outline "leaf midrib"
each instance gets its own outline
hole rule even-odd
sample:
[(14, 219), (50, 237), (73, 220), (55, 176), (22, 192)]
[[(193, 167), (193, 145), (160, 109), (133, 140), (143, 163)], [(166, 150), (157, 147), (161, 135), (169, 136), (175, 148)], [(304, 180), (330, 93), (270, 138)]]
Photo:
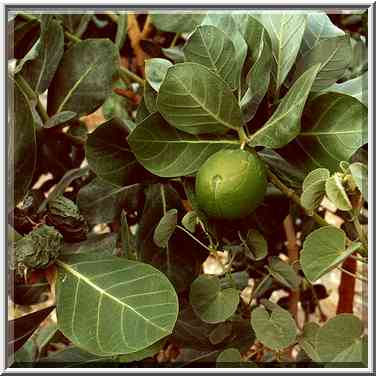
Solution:
[(151, 325), (164, 332), (169, 334), (169, 331), (164, 328), (159, 326), (129, 305), (110, 294), (92, 282), (86, 277), (81, 274), (76, 270), (69, 265), (59, 260), (55, 262), (64, 269), (66, 270), (79, 280), (81, 280), (97, 291), (103, 296), (104, 295), (124, 307), (134, 312), (138, 316), (140, 317)]
[(74, 92), (81, 83), (94, 68), (97, 62), (97, 58), (93, 63), (91, 63), (87, 69), (81, 77), (73, 86), (68, 92), (63, 101), (58, 108), (57, 113), (61, 112), (62, 110), (65, 105), (73, 95)]

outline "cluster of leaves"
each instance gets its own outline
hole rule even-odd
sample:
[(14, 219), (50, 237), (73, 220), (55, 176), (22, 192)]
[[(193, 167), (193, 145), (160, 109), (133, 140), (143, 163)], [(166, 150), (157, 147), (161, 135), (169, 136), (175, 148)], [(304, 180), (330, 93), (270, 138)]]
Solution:
[[(18, 304), (27, 305), (38, 302), (51, 283), (56, 300), (53, 306), (10, 322), (16, 338), (9, 344), (19, 362), (32, 361), (37, 365), (139, 364), (172, 343), (180, 348), (176, 364), (185, 366), (204, 363), (253, 367), (262, 362), (283, 362), (282, 352), (298, 345), (300, 363), (354, 362), (365, 365), (366, 340), (361, 323), (354, 315), (338, 315), (321, 326), (308, 322), (300, 331), (283, 298), (276, 304), (269, 300), (273, 291), (281, 288), (289, 294), (299, 290), (306, 317), (315, 311), (318, 299), (327, 297), (324, 285), (312, 284), (356, 252), (365, 260), (367, 255), (366, 239), (350, 236), (347, 231), (329, 225), (316, 211), (325, 195), (341, 211), (352, 214), (351, 231), (359, 231), (360, 206), (353, 203), (367, 200), (366, 158), (367, 130), (366, 64), (356, 68), (353, 56), (358, 56), (358, 44), (323, 12), (243, 12), (160, 14), (139, 15), (138, 21), (153, 24), (153, 39), (143, 41), (144, 50), (151, 58), (145, 61), (145, 79), (136, 75), (144, 69), (136, 66), (127, 25), (137, 19), (124, 13), (101, 15), (90, 13), (80, 15), (20, 14), (9, 22), (14, 48), (8, 54), (17, 62), (9, 80), (14, 95), (8, 145), (10, 193), (8, 203), (11, 249), (26, 249), (34, 259), (26, 265), (23, 251), (22, 277), (16, 272), (11, 297)], [(248, 217), (235, 221), (213, 221), (197, 205), (194, 189), (195, 174), (208, 157), (221, 149), (245, 147), (254, 149), (267, 165), (270, 182), (264, 202)], [(299, 220), (296, 230), (302, 232), (303, 247), (298, 264), (292, 265), (279, 255), (286, 254), (283, 220), (288, 214)], [(40, 229), (49, 228), (63, 243), (53, 247), (53, 257), (41, 260), (39, 244), (51, 244), (51, 233), (41, 241), (30, 241)], [(218, 259), (218, 251), (227, 251), (229, 256), (219, 275), (202, 274), (202, 264), (209, 255)], [(90, 133), (82, 118), (100, 108), (106, 120)], [(46, 347), (58, 335), (71, 345), (58, 353), (47, 354)], [(36, 330), (56, 305), (57, 323), (41, 334)], [(251, 277), (255, 284), (248, 305), (239, 296)], [(22, 279), (27, 272), (45, 271), (41, 278), (32, 284)], [(97, 235), (95, 226), (106, 224), (111, 232)], [(134, 72), (119, 64), (119, 56), (126, 57)], [(57, 271), (53, 282), (48, 276), (52, 262)], [(48, 173), (51, 177), (41, 185), (36, 184)], [(245, 355), (251, 347), (256, 349), (250, 356)]]

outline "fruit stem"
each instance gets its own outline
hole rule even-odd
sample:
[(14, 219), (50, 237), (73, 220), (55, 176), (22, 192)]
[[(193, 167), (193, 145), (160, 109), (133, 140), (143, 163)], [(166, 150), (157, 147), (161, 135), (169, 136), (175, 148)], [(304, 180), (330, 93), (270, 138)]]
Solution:
[(239, 147), (243, 150), (246, 144), (249, 140), (249, 139), (246, 134), (244, 127), (241, 127), (238, 131), (238, 135), (241, 146)]

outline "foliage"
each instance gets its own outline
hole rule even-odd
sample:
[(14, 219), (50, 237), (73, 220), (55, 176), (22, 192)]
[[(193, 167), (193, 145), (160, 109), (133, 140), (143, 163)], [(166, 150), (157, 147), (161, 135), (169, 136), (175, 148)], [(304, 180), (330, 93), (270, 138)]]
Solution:
[[(36, 367), (92, 367), (199, 366), (222, 367), (341, 366), (344, 362), (367, 367), (367, 339), (362, 321), (350, 310), (325, 320), (319, 301), (328, 296), (324, 278), (336, 268), (349, 278), (367, 281), (361, 270), (344, 270), (347, 260), (357, 260), (357, 267), (367, 264), (368, 251), (366, 230), (368, 202), (367, 125), (367, 27), (359, 26), (367, 17), (353, 13), (356, 21), (321, 12), (279, 11), (174, 12), (141, 14), (122, 12), (59, 14), (18, 13), (8, 24), (13, 47), (8, 56), (16, 63), (9, 71), (10, 104), (8, 142), (8, 238), (10, 297), (21, 308), (52, 301), (52, 304), (8, 322), (13, 336), (8, 346), (17, 366), (29, 363)], [(328, 206), (343, 226), (328, 223), (325, 214)], [(339, 288), (340, 300), (348, 296)], [(320, 324), (315, 323), (311, 315), (318, 315)], [(56, 309), (56, 323), (50, 313)], [(281, 290), (285, 296), (274, 300)]]

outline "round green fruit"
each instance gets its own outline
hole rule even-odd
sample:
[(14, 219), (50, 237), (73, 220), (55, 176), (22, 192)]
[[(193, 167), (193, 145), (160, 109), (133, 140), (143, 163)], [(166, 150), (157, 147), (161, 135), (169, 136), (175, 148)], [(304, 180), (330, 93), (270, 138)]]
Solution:
[(195, 188), (198, 204), (208, 215), (215, 218), (230, 219), (238, 219), (249, 215), (263, 200), (266, 191), (267, 181), (265, 165), (258, 157), (256, 153), (252, 153), (240, 149), (236, 150), (222, 150), (209, 157), (199, 170), (196, 179), (196, 184)]

